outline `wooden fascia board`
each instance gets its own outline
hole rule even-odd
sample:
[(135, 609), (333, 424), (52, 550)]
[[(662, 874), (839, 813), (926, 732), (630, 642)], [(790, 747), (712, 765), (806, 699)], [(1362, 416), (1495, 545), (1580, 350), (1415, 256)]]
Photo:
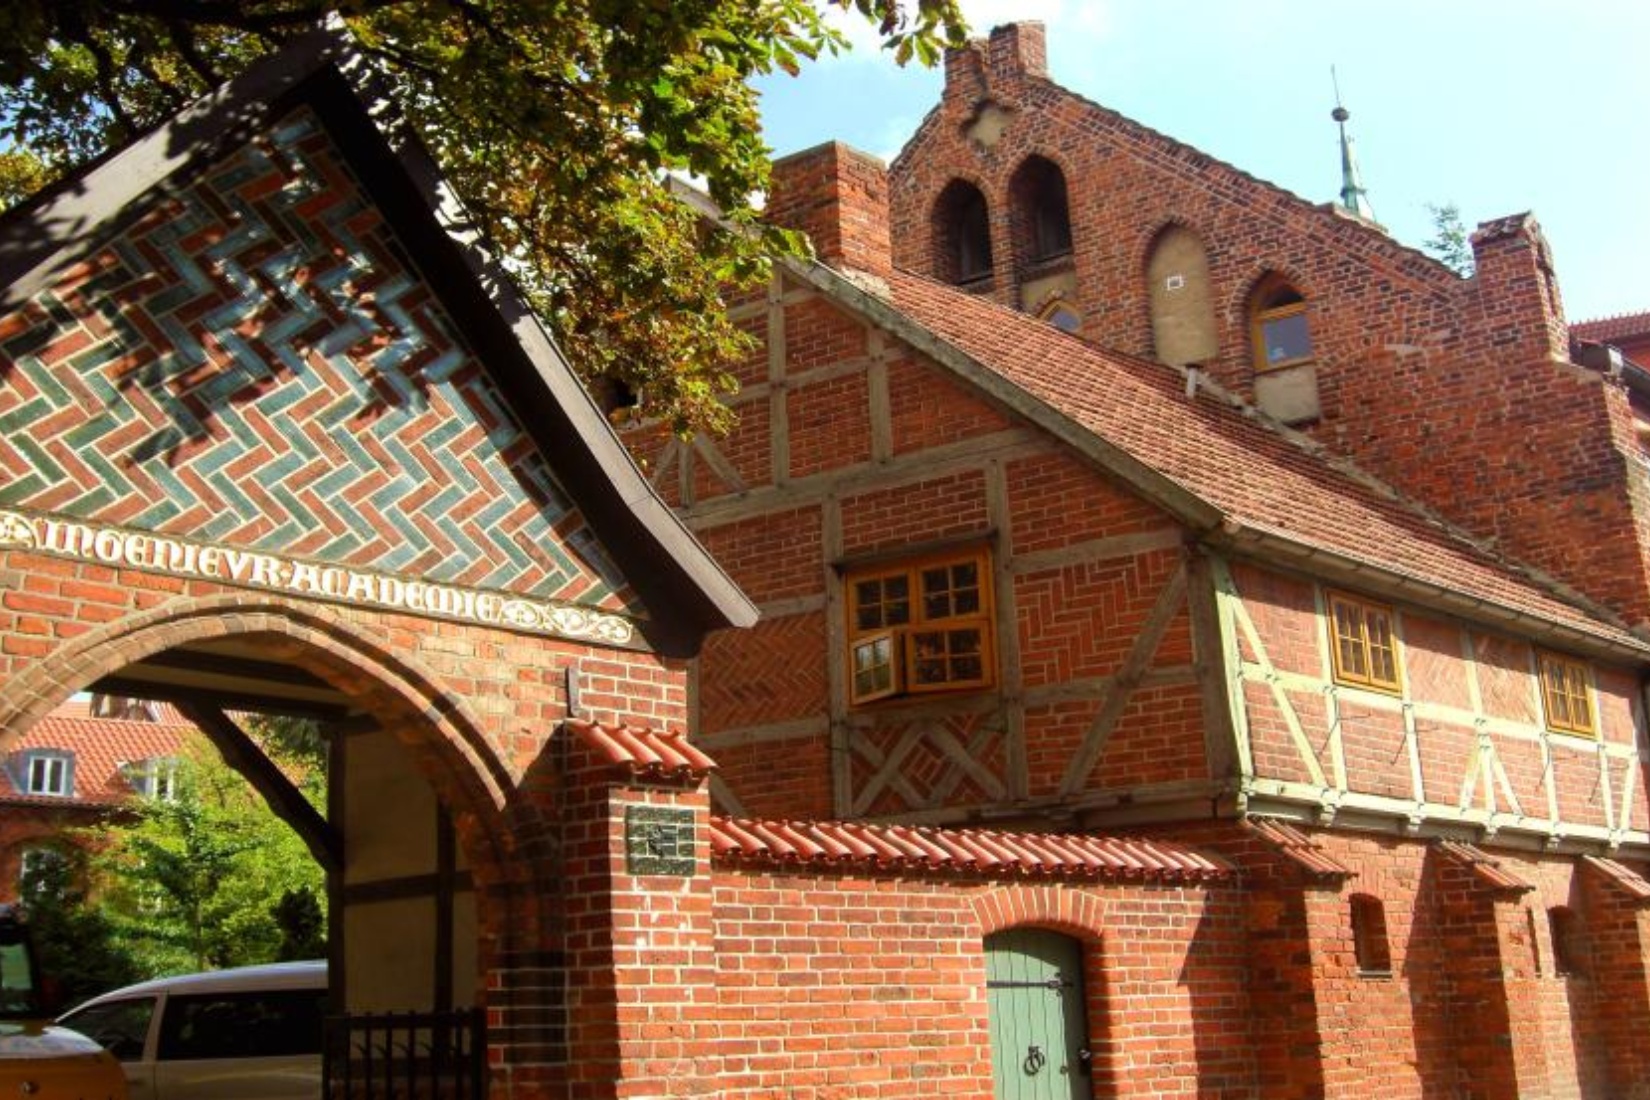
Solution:
[(913, 347), (997, 404), (1033, 423), (1184, 524), (1199, 531), (1217, 528), (1226, 517), (1211, 503), (987, 367), (961, 349), (912, 320), (898, 308), (825, 265), (807, 261), (784, 260), (785, 272), (807, 283), (833, 301)]
[[(672, 657), (694, 655), (710, 629), (751, 626), (759, 616), (755, 607), (651, 487), (532, 309), (527, 305), (470, 220), (461, 202), (417, 137), (406, 130), (357, 58), (348, 56), (337, 70), (354, 92), (343, 104), (353, 130), (377, 133), (377, 140), (339, 142), (347, 156), (393, 157), (398, 172), (360, 172), (375, 201), (398, 214), (401, 226), (421, 225), (415, 265), (474, 340), (478, 357), (521, 417), (524, 426), (651, 614), (641, 625), (653, 648)], [(398, 131), (393, 144), (385, 135), (385, 119)]]
[(1206, 540), (1210, 546), (1264, 566), (1283, 566), (1306, 575), (1403, 603), (1445, 611), (1462, 620), (1605, 659), (1635, 663), (1650, 661), (1650, 642), (1638, 639), (1623, 629), (1602, 622), (1598, 633), (1466, 594), (1423, 579), (1272, 533), (1230, 522)]

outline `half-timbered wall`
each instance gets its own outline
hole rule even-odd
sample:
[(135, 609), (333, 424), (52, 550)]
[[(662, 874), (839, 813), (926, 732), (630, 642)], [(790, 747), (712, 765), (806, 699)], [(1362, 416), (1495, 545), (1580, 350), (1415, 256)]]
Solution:
[[(909, 348), (858, 321), (809, 288), (778, 280), (765, 300), (745, 304), (738, 314), (761, 345), (741, 370), (737, 428), (728, 439), (661, 440), (640, 428), (630, 436), (662, 494), (681, 510), (705, 545), (763, 611), (756, 628), (712, 637), (696, 669), (697, 737), (722, 765), (716, 792), (725, 804), (741, 812), (811, 817), (956, 817), (972, 809), (1007, 804), (1099, 805), (1126, 793), (1139, 802), (1204, 790), (1209, 776), (1193, 650), (1181, 530), (1164, 513), (1111, 484), (1092, 467), (961, 386)], [(843, 571), (862, 563), (897, 563), (907, 556), (970, 544), (986, 546), (994, 600), (995, 683), (988, 689), (916, 695), (853, 707), (847, 684)]]
[(1618, 842), (1629, 832), (1642, 838), (1650, 824), (1644, 781), (1645, 720), (1639, 679), (1632, 669), (1591, 663), (1596, 738), (1553, 731), (1546, 720), (1533, 643), (1464, 624), (1411, 606), (1393, 608), (1402, 691), (1390, 693), (1335, 682), (1323, 585), (1244, 564), (1216, 570), (1225, 627), (1237, 668), (1235, 706), (1257, 793), (1305, 802), (1330, 819), (1341, 809), (1428, 821), (1472, 823), (1492, 835), (1499, 830)]

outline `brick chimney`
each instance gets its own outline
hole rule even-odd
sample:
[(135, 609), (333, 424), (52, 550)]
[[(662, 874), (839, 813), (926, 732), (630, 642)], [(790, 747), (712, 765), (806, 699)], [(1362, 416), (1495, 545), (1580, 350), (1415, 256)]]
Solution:
[(1024, 21), (996, 27), (991, 31), (988, 46), (989, 67), (993, 83), (997, 84), (1030, 76), (1047, 77), (1047, 55), (1045, 25), (1036, 21)]
[(1015, 84), (1028, 76), (1047, 77), (1046, 30), (1042, 22), (1026, 21), (995, 27), (987, 39), (972, 39), (963, 46), (945, 50), (945, 100), (958, 102), (970, 107), (996, 90)]
[(774, 163), (765, 216), (773, 224), (807, 233), (820, 260), (832, 266), (885, 274), (892, 270), (886, 167), (882, 160), (838, 142), (830, 142), (780, 159)]

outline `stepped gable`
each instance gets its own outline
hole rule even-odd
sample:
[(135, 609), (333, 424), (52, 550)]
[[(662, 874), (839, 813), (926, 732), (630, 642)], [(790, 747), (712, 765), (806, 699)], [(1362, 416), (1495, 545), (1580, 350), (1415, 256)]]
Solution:
[(918, 275), (894, 270), (872, 294), (824, 265), (793, 264), (791, 270), (875, 322), (882, 323), (1005, 404), (1033, 418), (1212, 540), (1284, 564), (1294, 557), (1330, 579), (1429, 603), (1477, 621), (1495, 621), (1586, 648), (1650, 654), (1650, 643), (1632, 633), (1610, 612), (1466, 536), (1396, 491), (1268, 419), (1185, 370), (1098, 347), (1017, 311)]

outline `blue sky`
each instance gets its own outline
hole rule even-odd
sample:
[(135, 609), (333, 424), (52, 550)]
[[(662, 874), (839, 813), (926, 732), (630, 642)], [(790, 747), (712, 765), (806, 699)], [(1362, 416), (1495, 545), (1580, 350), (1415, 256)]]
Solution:
[[(1401, 242), (1419, 246), (1433, 232), (1425, 204), (1455, 202), (1467, 224), (1532, 209), (1553, 247), (1567, 315), (1571, 321), (1650, 309), (1650, 2), (1639, 0), (1377, 0), (1364, 4), (1290, 0), (963, 0), (976, 36), (1013, 19), (1040, 19), (1048, 28), (1050, 73), (1056, 81), (1097, 102), (1316, 202), (1333, 199), (1340, 185), (1330, 68), (1335, 66), (1364, 178), (1376, 215)], [(915, 67), (903, 71), (876, 49), (868, 27), (845, 23), (857, 46), (849, 54), (812, 65), (800, 78), (774, 77), (761, 83), (766, 141), (781, 155), (833, 138), (888, 158), (896, 153), (940, 95), (941, 74)]]

